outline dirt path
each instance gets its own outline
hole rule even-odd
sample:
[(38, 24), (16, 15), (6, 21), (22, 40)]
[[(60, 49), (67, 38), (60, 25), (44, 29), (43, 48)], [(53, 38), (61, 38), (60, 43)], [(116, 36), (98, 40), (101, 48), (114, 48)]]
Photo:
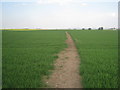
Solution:
[(82, 86), (80, 82), (81, 82), (81, 78), (79, 74), (79, 67), (80, 63), (79, 56), (77, 52), (76, 46), (75, 46), (74, 42), (68, 32), (66, 32), (67, 39), (66, 42), (68, 46), (68, 48), (67, 48), (63, 51), (62, 51), (58, 54), (58, 58), (55, 63), (55, 69), (49, 79), (48, 79), (44, 81), (48, 84), (47, 85), (53, 88), (82, 88)]

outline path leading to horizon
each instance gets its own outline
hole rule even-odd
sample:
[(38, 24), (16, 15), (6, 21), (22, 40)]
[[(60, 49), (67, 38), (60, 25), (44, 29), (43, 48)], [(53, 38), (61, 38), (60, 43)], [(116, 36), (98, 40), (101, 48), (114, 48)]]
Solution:
[(50, 79), (48, 79), (44, 82), (48, 83), (46, 84), (52, 88), (82, 88), (81, 79), (81, 77), (79, 73), (80, 69), (79, 71), (80, 63), (80, 59), (78, 54), (77, 49), (73, 40), (72, 39), (72, 38), (68, 32), (66, 32), (67, 39), (66, 42), (68, 46), (65, 50), (61, 51), (58, 55), (58, 58), (55, 63), (55, 70), (53, 70), (53, 72), (49, 78)]

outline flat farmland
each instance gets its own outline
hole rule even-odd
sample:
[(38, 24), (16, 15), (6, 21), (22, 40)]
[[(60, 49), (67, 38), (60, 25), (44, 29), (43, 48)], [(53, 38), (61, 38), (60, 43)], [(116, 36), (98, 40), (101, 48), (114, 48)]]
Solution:
[(61, 51), (68, 47), (65, 41), (66, 41), (67, 38), (65, 32), (68, 32), (71, 36), (76, 46), (78, 53), (80, 57), (79, 74), (82, 78), (82, 82), (83, 88), (117, 88), (118, 86), (118, 32), (116, 31), (108, 30), (110, 31), (104, 30), (99, 30), (101, 31), (95, 30), (52, 30), (22, 31), (3, 30), (3, 39), (2, 43), (3, 47), (2, 51), (2, 55), (3, 61), (2, 59), (3, 83), (3, 88), (36, 88), (47, 87), (46, 83), (43, 82), (43, 77), (52, 73), (51, 69), (52, 70), (54, 71), (54, 61), (58, 58), (60, 58), (56, 55)]
[(80, 69), (80, 73), (82, 77), (83, 85), (86, 88), (117, 88), (118, 86), (118, 31), (114, 31), (110, 30), (111, 31), (70, 31), (71, 35), (73, 38), (76, 44), (77, 49), (81, 59)]
[(3, 88), (34, 88), (45, 87), (44, 83), (42, 81), (42, 76), (50, 74), (50, 70), (53, 69), (53, 64), (54, 60), (58, 57), (54, 54), (56, 54), (64, 48), (66, 47), (65, 41), (66, 39), (65, 33), (62, 31), (3, 31), (3, 53), (2, 58), (3, 58), (2, 62), (3, 70)]

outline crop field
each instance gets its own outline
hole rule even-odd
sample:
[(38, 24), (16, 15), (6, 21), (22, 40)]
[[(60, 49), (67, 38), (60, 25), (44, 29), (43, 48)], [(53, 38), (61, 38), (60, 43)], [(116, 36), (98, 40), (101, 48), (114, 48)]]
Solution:
[(80, 69), (80, 73), (82, 77), (83, 81), (83, 86), (86, 88), (117, 88), (118, 86), (118, 32), (116, 31), (70, 31), (71, 34), (75, 42), (78, 49), (79, 55), (80, 53), (81, 62)]
[(3, 39), (2, 46), (3, 44), (2, 55), (2, 59), (3, 57), (2, 63), (3, 79), (2, 77), (3, 88), (36, 88), (47, 87), (45, 83), (42, 80), (43, 76), (51, 74), (51, 70), (55, 68), (53, 66), (55, 59), (59, 57), (55, 54), (57, 54), (65, 48), (67, 47), (66, 42), (65, 44), (66, 36), (65, 31), (69, 32), (73, 39), (76, 45), (78, 52), (80, 56), (80, 74), (82, 77), (82, 83), (84, 88), (117, 88), (118, 86), (118, 36), (117, 31), (95, 30), (94, 31), (90, 30), (61, 30), (51, 30), (31, 31), (10, 31), (12, 30), (5, 31), (4, 29), (3, 34)]
[(54, 61), (57, 57), (55, 54), (59, 52), (61, 50), (66, 47), (65, 41), (66, 39), (65, 33), (61, 31), (3, 31), (3, 58), (2, 62), (3, 70), (3, 88), (34, 88), (45, 87), (44, 83), (42, 81), (42, 76), (50, 74), (50, 71), (47, 71), (53, 69), (53, 65), (52, 65)]

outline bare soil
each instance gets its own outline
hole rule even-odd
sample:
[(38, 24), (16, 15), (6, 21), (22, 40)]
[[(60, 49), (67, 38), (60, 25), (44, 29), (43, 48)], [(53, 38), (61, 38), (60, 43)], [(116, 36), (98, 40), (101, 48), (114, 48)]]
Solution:
[(48, 79), (45, 80), (46, 83), (49, 87), (54, 88), (82, 88), (81, 79), (81, 77), (79, 73), (80, 60), (79, 57), (76, 47), (73, 40), (72, 39), (72, 38), (68, 32), (66, 32), (67, 39), (66, 42), (68, 46), (65, 50), (61, 51), (58, 55), (58, 59), (55, 62), (55, 70), (53, 70), (53, 72)]

